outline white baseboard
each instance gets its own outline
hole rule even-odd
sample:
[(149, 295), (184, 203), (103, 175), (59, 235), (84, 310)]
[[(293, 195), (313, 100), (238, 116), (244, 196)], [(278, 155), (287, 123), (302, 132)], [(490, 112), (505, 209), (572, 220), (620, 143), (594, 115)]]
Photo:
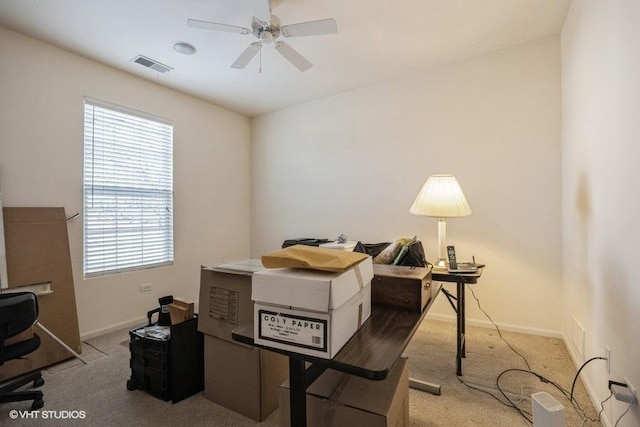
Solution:
[[(501, 323), (496, 323), (501, 330), (554, 338), (563, 339), (573, 361), (576, 366), (580, 365), (567, 342), (560, 331), (549, 330), (538, 328), (534, 328), (517, 326)], [(132, 328), (146, 323), (147, 317), (141, 317), (119, 323), (106, 328), (98, 329), (81, 334), (81, 340), (85, 340), (126, 328)], [(452, 315), (428, 314), (425, 318), (453, 323), (456, 323), (456, 317)], [(489, 328), (494, 329), (492, 322), (473, 319), (466, 319), (467, 325)]]
[[(580, 379), (582, 380), (590, 400), (597, 412), (601, 410), (600, 404), (602, 399), (599, 399), (587, 377), (585, 375), (581, 375)], [(569, 355), (577, 370), (584, 362), (572, 345), (570, 343), (570, 339), (564, 336), (562, 338)], [(600, 420), (603, 427), (610, 427), (613, 425), (607, 416), (606, 411), (602, 411)]]
[(116, 324), (106, 328), (98, 329), (81, 334), (81, 341), (89, 339), (112, 332), (124, 329), (128, 329), (147, 324), (147, 318), (148, 317), (144, 316), (139, 318), (133, 319)]
[[(562, 339), (563, 337), (561, 331), (550, 330), (538, 328), (525, 327), (512, 325), (501, 323), (496, 323), (501, 331), (508, 331), (540, 336)], [(489, 328), (493, 329), (494, 325), (488, 320), (479, 320), (466, 318), (466, 324), (468, 325)], [(427, 313), (426, 319), (431, 319), (455, 323), (456, 319), (456, 315), (449, 315), (431, 314)]]

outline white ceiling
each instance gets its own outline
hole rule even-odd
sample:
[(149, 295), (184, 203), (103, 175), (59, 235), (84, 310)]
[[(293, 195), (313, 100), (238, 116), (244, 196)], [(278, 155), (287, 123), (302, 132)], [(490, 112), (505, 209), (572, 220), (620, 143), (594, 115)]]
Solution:
[[(260, 60), (258, 55), (244, 70), (232, 69), (231, 65), (249, 43), (256, 40), (253, 36), (193, 29), (186, 26), (187, 18), (212, 21), (250, 28), (252, 16), (266, 13), (267, 0), (1, 0), (0, 5), (0, 25), (106, 64), (250, 116), (405, 75), (498, 49), (558, 34), (572, 0), (271, 0), (272, 13), (280, 18), (283, 25), (333, 17), (337, 22), (339, 34), (286, 39), (288, 43), (315, 65), (302, 74), (275, 51), (273, 45), (265, 46), (262, 52), (262, 74), (258, 68)], [(131, 61), (138, 53), (174, 68), (169, 73), (161, 74)], [(197, 48), (197, 54), (188, 56), (177, 53), (172, 47), (176, 41), (187, 41)]]

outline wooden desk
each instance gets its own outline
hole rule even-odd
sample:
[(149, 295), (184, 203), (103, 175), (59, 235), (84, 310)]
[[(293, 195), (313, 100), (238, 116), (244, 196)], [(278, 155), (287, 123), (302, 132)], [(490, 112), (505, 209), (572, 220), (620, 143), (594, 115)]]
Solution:
[[(290, 407), (291, 427), (306, 427), (306, 388), (328, 368), (373, 380), (381, 380), (385, 379), (407, 346), (442, 287), (438, 285), (432, 285), (432, 297), (421, 313), (382, 307), (373, 306), (371, 316), (353, 336), (333, 359), (325, 359), (264, 346), (257, 346), (289, 356), (290, 392)], [(232, 331), (233, 340), (254, 346), (253, 326), (244, 326)], [(312, 363), (305, 369), (305, 362)]]
[(476, 284), (482, 273), (482, 267), (476, 273), (449, 273), (448, 271), (434, 268), (432, 271), (432, 280), (435, 281), (456, 283), (456, 296), (454, 296), (444, 288), (442, 290), (456, 314), (457, 322), (456, 372), (458, 376), (462, 376), (462, 358), (466, 357), (466, 343), (465, 336), (466, 332), (465, 299), (465, 284)]

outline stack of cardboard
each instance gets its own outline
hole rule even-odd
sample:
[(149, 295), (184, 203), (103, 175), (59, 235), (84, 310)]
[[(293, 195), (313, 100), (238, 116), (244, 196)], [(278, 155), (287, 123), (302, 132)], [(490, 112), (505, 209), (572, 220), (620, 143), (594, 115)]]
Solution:
[[(254, 340), (257, 344), (326, 359), (333, 358), (367, 319), (371, 313), (371, 282), (374, 276), (372, 260), (368, 255), (332, 249), (293, 246), (263, 257), (262, 262), (271, 269), (256, 272), (253, 278), (252, 298), (254, 302)], [(409, 422), (407, 359), (400, 358), (384, 381), (373, 381), (328, 369), (306, 389), (307, 425), (314, 427), (330, 427), (360, 425), (379, 427), (405, 427)], [(290, 426), (290, 389), (287, 381), (280, 388), (280, 427)]]
[(258, 260), (249, 260), (235, 263), (202, 267), (199, 305), (198, 330), (204, 334), (205, 380), (204, 396), (210, 400), (257, 421), (262, 421), (278, 406), (278, 387), (288, 376), (288, 359), (284, 356), (233, 341), (231, 333), (236, 327), (253, 324), (253, 304), (251, 300), (252, 278), (254, 272), (263, 267)]
[[(385, 380), (375, 381), (357, 377), (347, 374), (332, 370), (325, 371), (307, 390), (307, 427), (331, 427), (354, 426), (381, 427), (404, 427), (409, 425), (409, 405), (408, 366), (405, 358), (400, 358)], [(287, 380), (280, 388), (279, 398), (280, 402), (280, 427), (290, 427), (289, 410), (289, 384)]]

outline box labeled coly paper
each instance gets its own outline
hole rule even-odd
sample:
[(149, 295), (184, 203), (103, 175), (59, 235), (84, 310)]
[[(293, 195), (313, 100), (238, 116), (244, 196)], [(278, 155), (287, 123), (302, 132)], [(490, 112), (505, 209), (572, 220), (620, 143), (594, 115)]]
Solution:
[(254, 339), (257, 344), (323, 358), (333, 358), (352, 336), (369, 317), (371, 312), (371, 281), (373, 277), (372, 258), (368, 257), (343, 272), (330, 272), (288, 268), (266, 269), (255, 273), (253, 277), (252, 298), (254, 302)]

